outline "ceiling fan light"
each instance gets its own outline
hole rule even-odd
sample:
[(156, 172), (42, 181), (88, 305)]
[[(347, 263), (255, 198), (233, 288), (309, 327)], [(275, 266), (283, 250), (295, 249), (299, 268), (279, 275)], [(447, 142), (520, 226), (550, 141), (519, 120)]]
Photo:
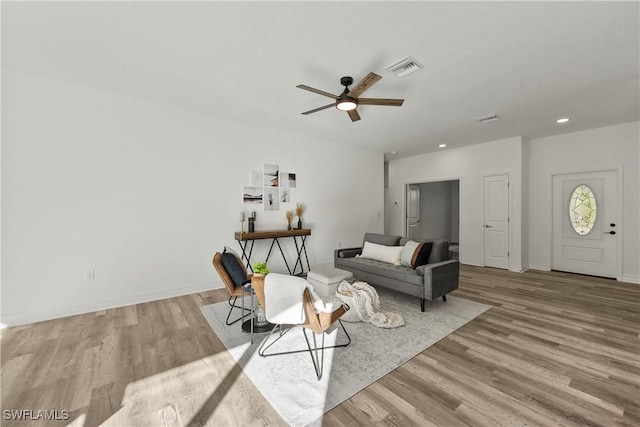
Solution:
[(354, 101), (348, 100), (342, 100), (337, 102), (336, 107), (338, 110), (345, 111), (350, 111), (356, 109), (357, 105)]

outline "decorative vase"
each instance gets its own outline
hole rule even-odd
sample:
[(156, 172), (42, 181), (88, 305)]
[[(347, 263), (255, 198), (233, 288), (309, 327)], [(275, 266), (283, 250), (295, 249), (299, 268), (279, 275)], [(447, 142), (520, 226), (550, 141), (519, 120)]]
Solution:
[(265, 302), (264, 289), (264, 281), (266, 275), (258, 273), (254, 273), (251, 279), (251, 283), (254, 291), (257, 297), (258, 305), (255, 309), (255, 326), (263, 326), (268, 323), (265, 317), (264, 311), (263, 307)]
[(287, 227), (287, 230), (291, 230), (292, 228), (291, 224), (289, 223)]
[(300, 217), (298, 220), (298, 229), (302, 229), (302, 222)]

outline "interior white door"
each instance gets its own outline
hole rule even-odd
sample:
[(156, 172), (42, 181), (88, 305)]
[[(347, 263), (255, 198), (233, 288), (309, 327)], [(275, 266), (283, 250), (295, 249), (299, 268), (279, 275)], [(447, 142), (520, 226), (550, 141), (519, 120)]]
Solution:
[(552, 269), (556, 270), (614, 278), (617, 278), (617, 240), (621, 227), (617, 217), (617, 170), (577, 174), (553, 175), (553, 232)]
[(406, 224), (406, 236), (411, 239), (419, 239), (420, 233), (420, 189), (419, 185), (409, 184), (407, 187), (407, 192), (406, 196), (407, 204), (406, 209), (407, 213)]
[(484, 180), (484, 266), (506, 269), (510, 266), (508, 261), (509, 251), (509, 175), (486, 176)]

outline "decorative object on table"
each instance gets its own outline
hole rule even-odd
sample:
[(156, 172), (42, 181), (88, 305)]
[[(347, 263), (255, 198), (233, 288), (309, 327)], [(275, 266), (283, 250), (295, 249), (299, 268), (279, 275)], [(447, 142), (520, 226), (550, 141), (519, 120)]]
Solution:
[(263, 187), (243, 187), (243, 202), (247, 204), (259, 204), (263, 203)]
[(248, 232), (251, 233), (255, 232), (255, 228), (256, 212), (254, 211), (252, 211), (248, 219)]
[(264, 184), (265, 187), (279, 187), (279, 166), (272, 164), (263, 164)]
[(304, 213), (305, 209), (305, 206), (301, 203), (300, 202), (296, 204), (295, 212), (297, 217), (298, 217), (298, 227), (296, 228), (301, 229), (302, 227), (302, 217)]
[(290, 230), (292, 229), (291, 223), (292, 223), (294, 215), (295, 214), (293, 210), (287, 210), (285, 213), (286, 218), (288, 223), (287, 229)]
[(275, 210), (279, 210), (279, 188), (265, 187), (264, 190), (264, 211)]
[(241, 212), (241, 220), (240, 218), (241, 224), (241, 233), (244, 233), (244, 226), (245, 216), (244, 212)]

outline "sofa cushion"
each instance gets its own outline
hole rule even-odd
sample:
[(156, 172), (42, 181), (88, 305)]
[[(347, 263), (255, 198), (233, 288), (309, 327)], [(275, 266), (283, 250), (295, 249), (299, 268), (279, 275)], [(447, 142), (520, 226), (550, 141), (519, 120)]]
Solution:
[[(428, 264), (435, 263), (444, 261), (450, 259), (449, 252), (449, 244), (447, 240), (441, 239), (429, 239), (425, 240), (417, 240), (420, 242), (432, 243), (432, 248), (428, 260)], [(412, 240), (408, 238), (401, 238), (398, 245), (406, 245), (407, 241), (408, 242)]]
[(441, 262), (449, 259), (448, 242), (445, 240), (438, 239), (433, 241), (433, 245), (429, 257), (428, 262), (429, 264)]
[(421, 242), (409, 241), (405, 244), (401, 254), (401, 265), (407, 267), (415, 268), (425, 264), (427, 264), (429, 255), (431, 251), (432, 242)]
[[(352, 271), (354, 270), (358, 270), (380, 276), (394, 279), (417, 285), (422, 285), (424, 280), (423, 276), (417, 274), (415, 270), (409, 267), (397, 266), (375, 260), (359, 257), (355, 258), (340, 258), (338, 261), (338, 269), (343, 267)], [(360, 276), (354, 271), (354, 276), (356, 279)]]
[(403, 247), (401, 246), (390, 246), (373, 243), (367, 241), (364, 244), (360, 257), (376, 260), (395, 265), (400, 265), (400, 257)]
[(401, 238), (400, 236), (394, 236), (382, 234), (370, 233), (365, 233), (364, 238), (363, 245), (364, 247), (364, 242), (369, 242), (389, 246), (401, 246), (399, 242)]
[(221, 261), (224, 268), (236, 287), (242, 286), (247, 280), (247, 273), (246, 269), (240, 259), (234, 253), (225, 251), (221, 255)]

